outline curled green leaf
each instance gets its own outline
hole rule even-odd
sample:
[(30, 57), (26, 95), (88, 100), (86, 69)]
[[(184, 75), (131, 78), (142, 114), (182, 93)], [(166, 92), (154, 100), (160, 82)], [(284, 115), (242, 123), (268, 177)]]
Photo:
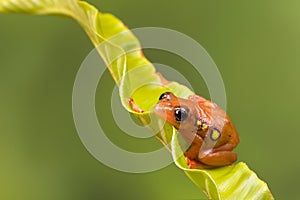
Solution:
[[(177, 96), (184, 98), (193, 93), (186, 87), (174, 82), (163, 84), (153, 65), (145, 58), (141, 50), (141, 46), (138, 40), (124, 24), (113, 15), (100, 13), (95, 7), (83, 1), (69, 0), (0, 0), (0, 12), (13, 13), (44, 14), (55, 14), (67, 16), (76, 20), (84, 29), (105, 62), (111, 74), (119, 88), (121, 101), (124, 107), (133, 112), (127, 101), (128, 98), (134, 98), (136, 104), (147, 112), (144, 114), (135, 114), (144, 124), (149, 124), (149, 112), (156, 103), (159, 95), (168, 90), (173, 92)], [(249, 169), (245, 163), (239, 163), (235, 165), (209, 170), (189, 169), (186, 163), (181, 149), (178, 142), (176, 130), (166, 123), (160, 132), (154, 133), (157, 137), (172, 153), (176, 165), (185, 172), (190, 179), (211, 199), (273, 199), (272, 195), (269, 190), (266, 184), (258, 178), (254, 172)], [(149, 128), (156, 131), (156, 126), (163, 122), (159, 119)]]

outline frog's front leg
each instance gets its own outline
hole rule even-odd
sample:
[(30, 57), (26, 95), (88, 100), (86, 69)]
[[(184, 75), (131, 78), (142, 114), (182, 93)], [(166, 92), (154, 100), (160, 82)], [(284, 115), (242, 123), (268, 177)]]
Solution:
[(187, 142), (192, 141), (189, 147), (185, 152), (184, 155), (187, 163), (190, 169), (199, 168), (209, 168), (204, 164), (199, 162), (198, 160), (199, 150), (201, 147), (203, 143), (203, 139), (199, 136), (198, 135), (194, 135), (194, 138), (189, 137), (187, 137), (192, 135), (190, 134), (183, 134), (183, 136)]
[(196, 145), (191, 145), (189, 149), (186, 151), (185, 151), (184, 155), (189, 168), (191, 169), (208, 168), (210, 168), (206, 166), (206, 165), (198, 161), (197, 157), (199, 150), (200, 146)]
[(217, 167), (222, 166), (229, 165), (236, 161), (237, 160), (237, 156), (234, 152), (230, 151), (218, 151), (216, 152), (212, 152), (208, 154), (204, 157), (198, 158), (200, 162), (210, 166)]
[(140, 108), (135, 104), (133, 99), (132, 98), (128, 98), (127, 100), (129, 104), (134, 111), (138, 113), (142, 113), (145, 111)]

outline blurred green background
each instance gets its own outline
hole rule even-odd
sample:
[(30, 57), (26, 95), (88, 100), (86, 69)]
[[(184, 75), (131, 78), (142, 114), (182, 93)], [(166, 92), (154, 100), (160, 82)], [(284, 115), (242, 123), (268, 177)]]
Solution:
[[(43, 199), (72, 200), (95, 199), (207, 199), (200, 191), (174, 164), (161, 170), (145, 174), (130, 174), (116, 171), (105, 166), (91, 156), (82, 144), (76, 132), (72, 116), (72, 88), (76, 73), (81, 63), (93, 47), (84, 32), (73, 20), (55, 16), (34, 16), (15, 14), (1, 14), (0, 19), (0, 114), (0, 199)], [(300, 109), (299, 75), (300, 71), (300, 14), (299, 10), (300, 2), (295, 0), (287, 1), (200, 1), (196, 0), (183, 2), (178, 0), (168, 1), (143, 1), (133, 0), (129, 1), (89, 0), (103, 12), (110, 12), (117, 16), (130, 28), (153, 26), (173, 29), (186, 34), (198, 41), (208, 52), (216, 63), (223, 77), (227, 93), (228, 111), (240, 134), (241, 142), (236, 150), (239, 156), (239, 161), (244, 161), (267, 183), (276, 199), (299, 199), (298, 184), (300, 173), (299, 146), (300, 136), (297, 126)], [(147, 50), (146, 55), (154, 62), (159, 62), (175, 67), (190, 79), (198, 94), (208, 97), (207, 89), (200, 77), (195, 76), (192, 69), (186, 61), (169, 53), (151, 50)], [(144, 145), (148, 148), (160, 148), (161, 144), (154, 139), (143, 141), (127, 137), (115, 126), (110, 117), (103, 123), (111, 132), (110, 138), (124, 148)], [(107, 88), (99, 87), (97, 95), (97, 113), (101, 116), (110, 116), (110, 91), (114, 86), (110, 76), (107, 72), (104, 79)]]

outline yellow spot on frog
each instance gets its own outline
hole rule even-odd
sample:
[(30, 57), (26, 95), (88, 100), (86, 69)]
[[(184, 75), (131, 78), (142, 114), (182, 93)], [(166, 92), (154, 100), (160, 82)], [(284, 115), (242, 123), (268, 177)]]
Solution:
[(202, 125), (202, 122), (199, 120), (197, 120), (197, 125), (200, 126)]
[(211, 134), (211, 139), (215, 141), (218, 139), (219, 139), (219, 138), (221, 134), (220, 132), (214, 129)]
[(203, 124), (202, 126), (202, 130), (206, 130), (208, 128), (207, 124)]

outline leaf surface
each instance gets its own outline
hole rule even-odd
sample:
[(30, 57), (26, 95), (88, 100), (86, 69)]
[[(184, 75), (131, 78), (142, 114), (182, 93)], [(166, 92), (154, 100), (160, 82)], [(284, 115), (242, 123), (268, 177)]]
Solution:
[[(69, 0), (0, 0), (0, 12), (13, 13), (44, 14), (52, 14), (68, 16), (76, 20), (82, 26), (102, 57), (117, 85), (119, 86), (120, 96), (123, 105), (129, 112), (134, 112), (127, 103), (127, 98), (133, 98), (138, 106), (147, 111), (143, 114), (134, 113), (144, 124), (149, 124), (150, 117), (149, 113), (151, 109), (156, 103), (159, 96), (166, 91), (171, 91), (177, 96), (184, 98), (193, 93), (186, 87), (174, 82), (167, 84), (163, 84), (156, 72), (154, 67), (143, 55), (139, 41), (123, 23), (113, 15), (100, 13), (95, 7), (83, 1)], [(266, 183), (260, 180), (253, 171), (250, 170), (245, 163), (241, 162), (235, 165), (209, 170), (189, 169), (186, 162), (179, 144), (176, 130), (168, 124), (164, 124), (160, 132), (154, 133), (161, 142), (172, 152), (173, 158), (177, 166), (184, 171), (191, 180), (211, 199), (273, 199), (272, 195), (269, 190)], [(150, 129), (154, 130), (164, 122), (157, 118)]]

